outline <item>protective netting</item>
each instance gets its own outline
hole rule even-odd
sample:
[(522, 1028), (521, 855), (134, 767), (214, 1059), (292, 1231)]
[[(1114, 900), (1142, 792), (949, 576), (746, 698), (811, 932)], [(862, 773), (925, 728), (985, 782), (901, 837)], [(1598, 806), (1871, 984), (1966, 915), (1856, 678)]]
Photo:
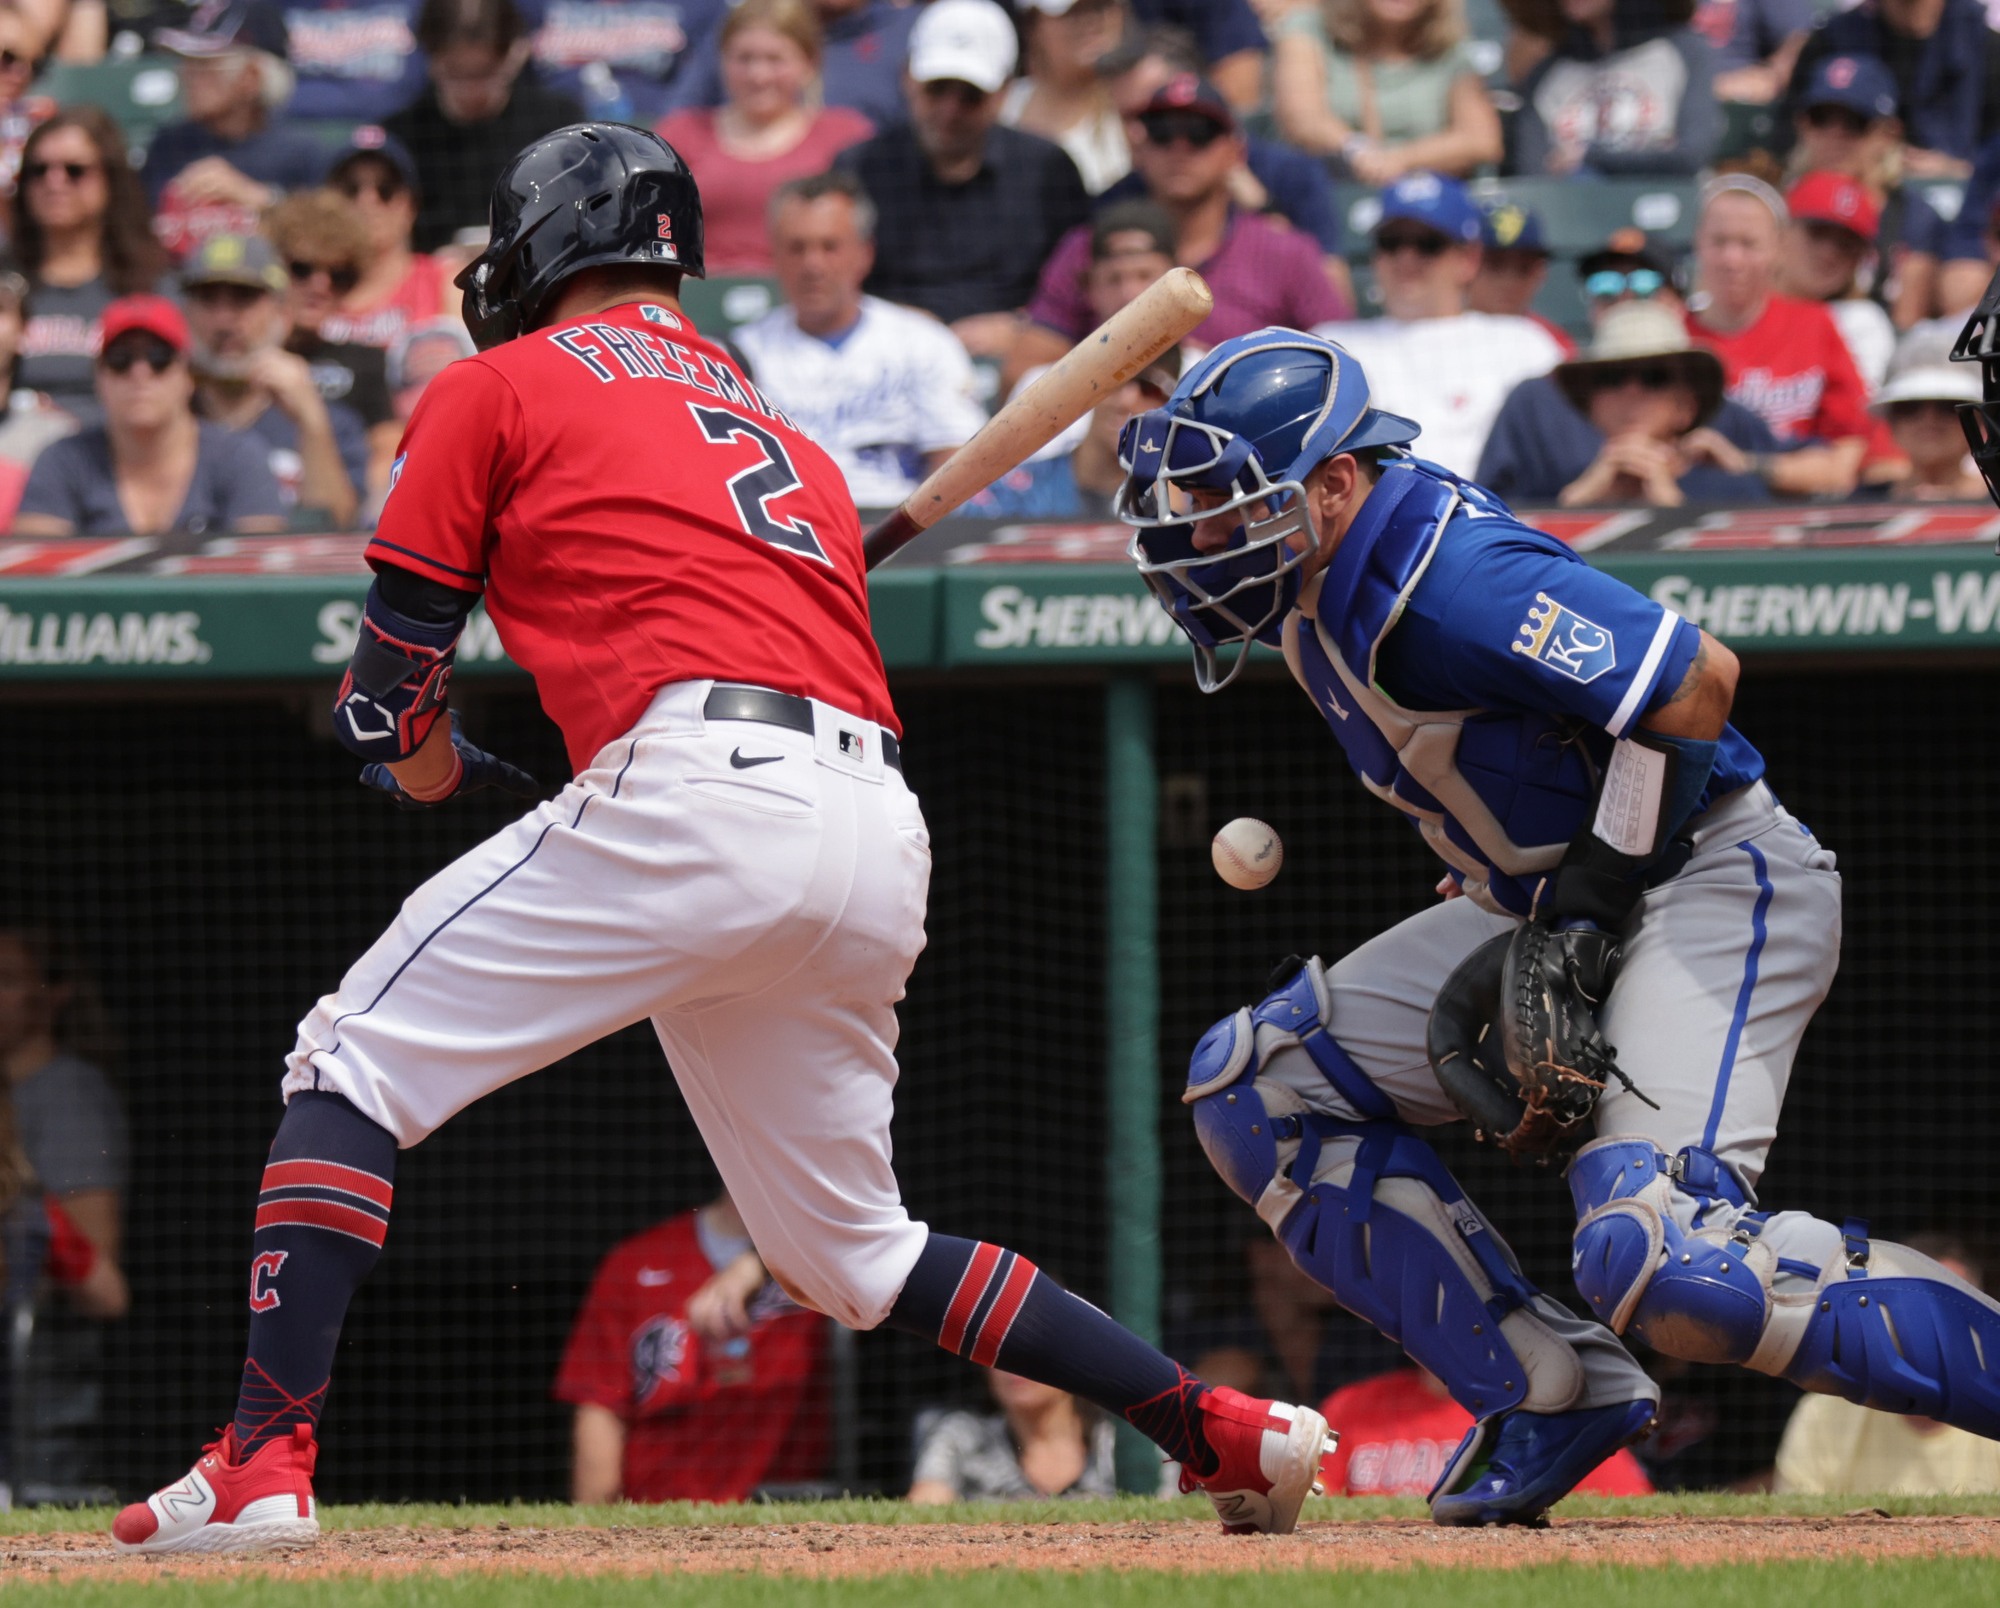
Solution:
[[(251, 1205), (295, 1021), (385, 924), (408, 888), (507, 818), (499, 803), (404, 816), (354, 785), (355, 763), (315, 729), (319, 690), (117, 702), (15, 702), (0, 708), (0, 921), (56, 925), (76, 940), (124, 1041), (115, 1074), (134, 1134), (126, 1228), (133, 1315), (104, 1334), (104, 1399), (85, 1430), (91, 1478), (131, 1494), (175, 1475), (230, 1410), (241, 1351)], [(1102, 696), (1091, 684), (941, 685), (901, 688), (907, 774), (924, 799), (936, 846), (929, 940), (905, 1009), (896, 1161), (914, 1211), (942, 1230), (1010, 1243), (1095, 1299), (1104, 1277)], [(1847, 881), (1846, 961), (1805, 1049), (1764, 1191), (1765, 1204), (1870, 1216), (1885, 1235), (1947, 1227), (1981, 1243), (1994, 1224), (2000, 1096), (1987, 1073), (1999, 870), (1987, 820), (1996, 763), (1977, 713), (2000, 693), (1991, 669), (1938, 672), (1751, 673), (1738, 706), (1783, 798), (1839, 855)], [(614, 1242), (713, 1193), (714, 1176), (649, 1030), (640, 1026), (502, 1091), (402, 1158), (387, 1254), (351, 1314), (325, 1429), (326, 1498), (561, 1496), (567, 1490), (568, 1410), (547, 1397), (567, 1328), (597, 1261)], [(1188, 1047), (1209, 1021), (1260, 993), (1270, 965), (1289, 952), (1335, 955), (1428, 900), (1437, 870), (1407, 827), (1361, 791), (1297, 690), (1266, 679), (1205, 699), (1171, 678), (1158, 689), (1167, 1328), (1184, 1352), (1236, 1346), (1271, 1378), (1316, 1367), (1312, 1354), (1258, 1341), (1287, 1296), (1258, 1272), (1259, 1224), (1211, 1174), (1177, 1099)], [(842, 1474), (888, 1490), (907, 1480), (912, 1416), (924, 1406), (982, 1398), (973, 1370), (902, 1337), (863, 1337)], [(1706, 1485), (1768, 1465), (1791, 1393), (1729, 1370), (1693, 1369), (1670, 1381), (1675, 1480)], [(1446, 1137), (1442, 1149), (1548, 1290), (1567, 1292), (1569, 1211), (1562, 1184)], [(1285, 836), (1286, 870), (1259, 896), (1229, 891), (1208, 868), (1207, 835), (1236, 813), (1263, 816)], [(561, 745), (524, 692), (476, 696), (467, 719), (480, 740), (550, 779), (562, 773)], [(1337, 1383), (1390, 1361), (1352, 1318), (1295, 1311), (1277, 1326), (1294, 1337), (1320, 1323), (1319, 1382)]]

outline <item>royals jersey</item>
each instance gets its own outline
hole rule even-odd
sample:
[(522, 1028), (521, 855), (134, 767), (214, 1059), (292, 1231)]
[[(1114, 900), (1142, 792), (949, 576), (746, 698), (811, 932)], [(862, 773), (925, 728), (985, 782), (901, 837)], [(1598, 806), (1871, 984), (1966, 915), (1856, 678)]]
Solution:
[(746, 1337), (716, 1344), (694, 1335), (684, 1318), (687, 1301), (715, 1271), (702, 1249), (693, 1211), (627, 1239), (606, 1255), (572, 1329), (555, 1387), (556, 1400), (602, 1406), (627, 1422), (621, 1493), (632, 1501), (742, 1500), (760, 1485), (808, 1481), (823, 1472), (829, 1442), (825, 1319), (790, 1302), (771, 1284), (752, 1304), (753, 1329)]
[(466, 590), (481, 591), (506, 651), (534, 676), (544, 707), (562, 730), (576, 770), (631, 726), (663, 684), (709, 678), (754, 684), (821, 700), (899, 732), (870, 625), (859, 522), (838, 467), (683, 318), (655, 303), (631, 303), (578, 322), (536, 332), (446, 368), (426, 391), (412, 418), (369, 557)]

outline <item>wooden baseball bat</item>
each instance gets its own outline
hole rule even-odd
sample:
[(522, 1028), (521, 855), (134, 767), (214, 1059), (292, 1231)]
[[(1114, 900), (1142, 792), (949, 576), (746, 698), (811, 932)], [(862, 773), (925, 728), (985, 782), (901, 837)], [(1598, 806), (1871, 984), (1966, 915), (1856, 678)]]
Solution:
[(873, 569), (993, 481), (1022, 462), (1174, 346), (1207, 317), (1213, 306), (1212, 292), (1197, 272), (1178, 266), (1161, 277), (1008, 402), (973, 438), (955, 451), (890, 516), (865, 535), (864, 550), (867, 567)]

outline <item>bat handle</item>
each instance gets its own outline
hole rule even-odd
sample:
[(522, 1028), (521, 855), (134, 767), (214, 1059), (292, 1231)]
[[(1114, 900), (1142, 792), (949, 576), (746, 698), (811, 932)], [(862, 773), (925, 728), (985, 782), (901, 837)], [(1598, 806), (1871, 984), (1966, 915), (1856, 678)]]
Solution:
[(878, 567), (924, 530), (911, 515), (906, 506), (901, 506), (865, 535), (863, 545), (865, 567), (870, 570)]

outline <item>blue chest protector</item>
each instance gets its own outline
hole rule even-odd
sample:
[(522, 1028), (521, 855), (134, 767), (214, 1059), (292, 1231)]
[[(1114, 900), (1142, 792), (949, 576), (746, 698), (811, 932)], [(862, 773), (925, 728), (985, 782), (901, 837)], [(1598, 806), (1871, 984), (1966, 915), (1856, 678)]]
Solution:
[(1529, 534), (1492, 495), (1432, 465), (1407, 460), (1387, 468), (1324, 575), (1313, 619), (1296, 610), (1285, 620), (1284, 651), (1294, 674), (1313, 699), (1365, 787), (1406, 815), (1475, 901), (1499, 913), (1530, 914), (1540, 881), (1553, 871), (1586, 816), (1613, 738), (1575, 717), (1479, 708), (1422, 712), (1403, 708), (1375, 683), (1376, 655), (1443, 541), (1484, 541), (1499, 533)]

